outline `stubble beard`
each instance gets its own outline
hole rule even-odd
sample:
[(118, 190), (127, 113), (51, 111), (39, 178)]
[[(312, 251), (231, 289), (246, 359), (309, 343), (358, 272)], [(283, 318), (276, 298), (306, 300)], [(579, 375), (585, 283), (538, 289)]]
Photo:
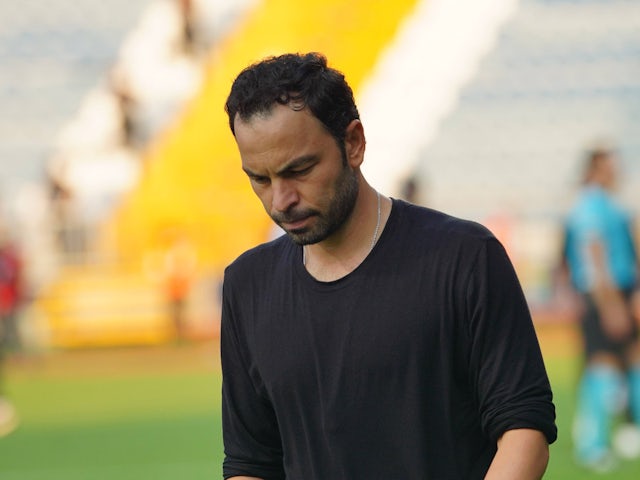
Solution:
[(299, 245), (315, 244), (324, 240), (340, 229), (350, 217), (354, 209), (359, 191), (359, 185), (356, 173), (345, 165), (340, 175), (336, 180), (333, 197), (330, 202), (327, 213), (314, 210), (299, 212), (294, 211), (278, 216), (271, 217), (280, 226), (290, 218), (303, 218), (307, 216), (315, 216), (316, 222), (312, 227), (296, 230), (284, 230), (293, 241)]

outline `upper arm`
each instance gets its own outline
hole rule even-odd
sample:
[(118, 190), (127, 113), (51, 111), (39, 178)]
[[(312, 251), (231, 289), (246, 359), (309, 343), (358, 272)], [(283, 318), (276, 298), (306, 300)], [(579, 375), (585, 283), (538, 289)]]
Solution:
[(226, 283), (223, 292), (223, 305), (221, 331), (221, 350), (223, 377), (222, 400), (222, 418), (225, 455), (223, 469), (226, 476), (231, 475), (250, 478), (284, 478), (280, 434), (274, 410), (268, 399), (248, 349), (244, 332), (239, 323), (238, 315), (245, 316), (247, 312), (241, 311)]
[(467, 293), (469, 332), (469, 350), (468, 359), (469, 379), (477, 399), (482, 427), (486, 434), (496, 441), (504, 431), (520, 428), (531, 428), (543, 431), (550, 441), (555, 440), (556, 433), (554, 408), (551, 389), (538, 342), (524, 294), (512, 265), (504, 250), (496, 239), (487, 240), (478, 254)]

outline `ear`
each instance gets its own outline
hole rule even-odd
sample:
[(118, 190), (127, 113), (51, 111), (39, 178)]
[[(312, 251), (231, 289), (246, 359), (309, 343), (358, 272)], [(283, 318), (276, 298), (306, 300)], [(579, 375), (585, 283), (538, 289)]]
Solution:
[(347, 161), (352, 168), (358, 168), (363, 162), (366, 143), (363, 126), (359, 119), (355, 119), (346, 127), (345, 140), (345, 148), (347, 159)]

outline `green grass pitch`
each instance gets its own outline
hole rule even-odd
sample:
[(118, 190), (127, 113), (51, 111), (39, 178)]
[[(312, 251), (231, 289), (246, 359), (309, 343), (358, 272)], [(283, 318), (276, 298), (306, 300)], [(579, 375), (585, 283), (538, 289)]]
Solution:
[[(66, 353), (63, 361), (48, 358), (9, 363), (7, 390), (21, 413), (21, 425), (14, 433), (0, 440), (0, 480), (106, 480), (151, 479), (158, 480), (182, 478), (193, 480), (221, 478), (222, 454), (219, 395), (221, 384), (216, 346), (184, 347), (105, 351), (97, 354), (89, 352)], [(553, 386), (558, 415), (559, 439), (551, 448), (551, 461), (545, 478), (550, 480), (615, 478), (621, 480), (637, 479), (640, 474), (640, 461), (624, 463), (610, 476), (587, 473), (574, 465), (571, 453), (570, 429), (577, 362), (559, 358), (546, 358)]]

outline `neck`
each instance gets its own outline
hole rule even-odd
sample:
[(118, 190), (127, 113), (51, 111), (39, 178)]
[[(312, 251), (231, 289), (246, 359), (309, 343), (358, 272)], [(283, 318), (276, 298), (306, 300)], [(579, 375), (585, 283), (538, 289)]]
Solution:
[(370, 253), (380, 236), (390, 212), (390, 201), (372, 189), (367, 202), (360, 207), (360, 212), (354, 211), (354, 215), (346, 229), (337, 236), (312, 245), (303, 246), (303, 262), (308, 272), (318, 280), (327, 281), (335, 280), (348, 274), (356, 268)]

